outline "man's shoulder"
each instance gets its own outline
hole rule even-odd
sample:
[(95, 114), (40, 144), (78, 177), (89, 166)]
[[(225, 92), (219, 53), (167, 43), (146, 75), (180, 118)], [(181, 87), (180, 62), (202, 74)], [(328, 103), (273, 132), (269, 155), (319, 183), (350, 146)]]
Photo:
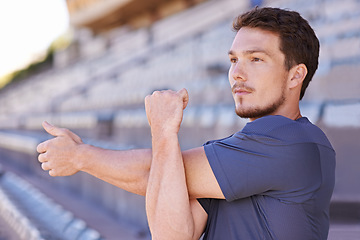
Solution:
[(265, 116), (248, 123), (246, 125), (242, 131), (244, 133), (262, 134), (278, 130), (285, 127), (288, 129), (296, 129), (304, 127), (310, 127), (314, 125), (305, 117), (300, 118), (296, 120), (293, 120), (283, 116), (279, 115), (268, 115), (270, 116)]
[(324, 132), (318, 127), (312, 123), (305, 117), (300, 118), (296, 120), (294, 120), (281, 116), (277, 115), (275, 116), (268, 116), (260, 118), (252, 122), (247, 124), (242, 131), (243, 134), (248, 134), (253, 136), (270, 138), (278, 140), (283, 143), (290, 144), (310, 142), (326, 146), (332, 148), (330, 143)]
[(255, 120), (246, 124), (242, 130), (226, 138), (209, 141), (203, 145), (209, 145), (216, 144), (236, 146), (239, 145), (244, 147), (250, 144), (250, 146), (256, 146), (255, 142), (262, 144), (273, 145), (286, 145), (306, 143), (312, 143), (325, 146), (326, 147), (332, 149), (332, 147), (328, 139), (325, 134), (320, 128), (313, 124), (305, 117), (294, 120), (278, 115), (270, 115)]

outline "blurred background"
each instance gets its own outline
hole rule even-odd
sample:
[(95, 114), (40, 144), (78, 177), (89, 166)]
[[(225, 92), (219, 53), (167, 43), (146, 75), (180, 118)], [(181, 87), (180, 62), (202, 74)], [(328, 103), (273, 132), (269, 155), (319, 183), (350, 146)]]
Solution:
[(247, 122), (235, 116), (232, 97), (227, 78), (229, 64), (227, 54), (235, 34), (230, 28), (234, 17), (258, 5), (286, 8), (300, 12), (310, 23), (320, 40), (321, 47), (319, 68), (301, 103), (302, 114), (320, 127), (328, 136), (337, 153), (336, 184), (331, 205), (330, 240), (351, 240), (360, 239), (360, 31), (360, 0), (354, 0), (165, 0), (91, 0), (25, 1), (15, 0), (0, 4), (0, 30), (2, 35), (0, 42), (0, 160), (1, 167), (0, 188), (0, 239), (150, 239), (144, 207), (144, 198), (124, 191), (84, 173), (68, 177), (52, 178), (42, 171), (37, 160), (36, 145), (50, 137), (41, 129), (41, 122), (46, 120), (53, 124), (71, 129), (82, 137), (84, 142), (109, 149), (122, 149), (151, 147), (151, 139), (143, 103), (144, 97), (155, 90), (188, 88), (191, 102), (185, 111), (180, 137), (181, 146), (185, 149), (200, 146), (208, 140), (225, 137), (242, 128)]

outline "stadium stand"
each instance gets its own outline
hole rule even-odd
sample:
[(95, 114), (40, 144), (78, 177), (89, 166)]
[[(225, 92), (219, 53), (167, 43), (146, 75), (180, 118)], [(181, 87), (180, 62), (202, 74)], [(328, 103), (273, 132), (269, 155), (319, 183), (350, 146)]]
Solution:
[(85, 222), (77, 218), (70, 212), (64, 209), (59, 205), (55, 203), (31, 185), (14, 174), (10, 172), (6, 172), (1, 177), (0, 183), (1, 189), (0, 193), (1, 205), (4, 218), (14, 229), (18, 234), (20, 239), (38, 240), (42, 239), (46, 240), (57, 239), (66, 239), (70, 240), (75, 239), (102, 240), (101, 234), (85, 225)]
[[(77, 192), (77, 196), (83, 201), (95, 203), (100, 210), (114, 217), (119, 224), (125, 222), (136, 227), (139, 236), (148, 236), (146, 218), (144, 211), (144, 199), (121, 190), (82, 173), (68, 178), (51, 178), (41, 171), (36, 160), (35, 145), (48, 137), (41, 129), (41, 121), (46, 120), (54, 124), (72, 129), (90, 143), (108, 148), (119, 149), (151, 146), (150, 135), (143, 103), (144, 97), (155, 90), (169, 88), (176, 89), (187, 88), (190, 94), (190, 103), (184, 114), (183, 125), (180, 134), (181, 146), (185, 149), (203, 144), (206, 140), (224, 137), (242, 128), (247, 121), (237, 119), (233, 111), (233, 103), (227, 81), (227, 51), (235, 34), (230, 29), (233, 17), (249, 8), (254, 1), (219, 0), (208, 0), (191, 6), (176, 13), (156, 20), (142, 27), (134, 28), (129, 25), (120, 25), (104, 33), (98, 33), (98, 27), (93, 31), (81, 28), (75, 31), (73, 45), (56, 53), (53, 68), (42, 72), (2, 89), (0, 93), (0, 156), (2, 165), (6, 165), (6, 156), (14, 160), (14, 164), (30, 174), (38, 176), (54, 188), (65, 189), (69, 192)], [(359, 81), (360, 57), (360, 2), (356, 0), (337, 1), (333, 0), (264, 0), (261, 6), (273, 6), (298, 10), (313, 26), (321, 42), (320, 62), (319, 69), (301, 104), (302, 113), (327, 133), (337, 153), (336, 185), (332, 202), (330, 240), (351, 240), (360, 239), (360, 167), (359, 163), (360, 115), (360, 85)], [(78, 239), (96, 239), (97, 233), (88, 228)], [(76, 221), (72, 229), (84, 229), (87, 223)], [(51, 187), (42, 189), (51, 193)]]

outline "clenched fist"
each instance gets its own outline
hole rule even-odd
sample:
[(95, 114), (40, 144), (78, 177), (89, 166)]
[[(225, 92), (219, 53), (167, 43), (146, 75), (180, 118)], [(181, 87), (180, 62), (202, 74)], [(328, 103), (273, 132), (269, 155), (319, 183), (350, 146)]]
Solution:
[(152, 134), (157, 133), (178, 133), (181, 123), (183, 116), (183, 111), (186, 107), (188, 103), (189, 99), (187, 90), (184, 88), (176, 92), (171, 90), (160, 91), (156, 91), (151, 95), (147, 96), (145, 99), (145, 107), (148, 120), (151, 130)]

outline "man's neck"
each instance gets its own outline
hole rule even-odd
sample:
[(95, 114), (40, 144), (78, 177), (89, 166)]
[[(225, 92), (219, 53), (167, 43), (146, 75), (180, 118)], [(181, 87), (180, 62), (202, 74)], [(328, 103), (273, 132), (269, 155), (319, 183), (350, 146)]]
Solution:
[[(299, 108), (297, 108), (292, 111), (276, 111), (273, 113), (268, 115), (278, 115), (283, 116), (290, 119), (295, 120), (296, 120), (302, 117), (301, 113)], [(253, 121), (259, 118), (250, 118), (249, 120), (252, 122)]]

